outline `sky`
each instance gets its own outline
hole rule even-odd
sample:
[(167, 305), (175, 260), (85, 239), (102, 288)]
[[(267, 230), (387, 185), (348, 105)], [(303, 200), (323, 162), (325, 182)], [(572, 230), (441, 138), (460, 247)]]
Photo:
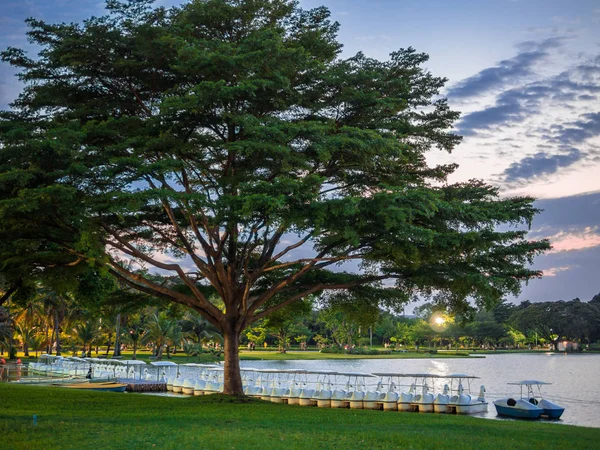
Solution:
[[(444, 92), (453, 108), (462, 113), (455, 130), (465, 139), (451, 154), (432, 152), (429, 156), (431, 163), (457, 162), (460, 166), (451, 181), (479, 178), (499, 187), (502, 196), (529, 195), (537, 198), (536, 205), (544, 211), (534, 219), (530, 233), (532, 239), (549, 238), (554, 249), (535, 260), (534, 268), (544, 271), (544, 277), (529, 282), (518, 297), (508, 299), (514, 302), (568, 300), (575, 298), (587, 301), (600, 290), (600, 1), (594, 0), (301, 0), (301, 7), (308, 8), (325, 5), (340, 24), (339, 40), (344, 44), (342, 57), (349, 57), (360, 51), (370, 57), (385, 60), (392, 51), (410, 46), (431, 56), (426, 66), (434, 75), (448, 78)], [(34, 53), (36, 49), (27, 42), (25, 18), (33, 17), (50, 22), (80, 21), (92, 15), (103, 15), (103, 0), (0, 0), (0, 48), (16, 46)], [(21, 88), (12, 68), (0, 61), (0, 109), (6, 109)], [(177, 5), (181, 0), (157, 0), (156, 5)]]

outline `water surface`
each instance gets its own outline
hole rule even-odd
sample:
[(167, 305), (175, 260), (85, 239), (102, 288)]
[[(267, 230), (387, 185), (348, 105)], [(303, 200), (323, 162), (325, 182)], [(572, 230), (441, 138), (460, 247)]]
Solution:
[[(562, 354), (509, 354), (488, 355), (484, 358), (435, 359), (378, 359), (275, 361), (241, 361), (242, 367), (288, 369), (301, 368), (311, 370), (327, 370), (361, 372), (429, 373), (443, 375), (462, 373), (481, 377), (473, 382), (472, 394), (478, 395), (480, 385), (486, 385), (486, 397), (489, 402), (488, 413), (479, 416), (492, 419), (500, 419), (496, 414), (493, 400), (505, 397), (520, 397), (520, 386), (511, 386), (506, 383), (529, 379), (535, 379), (549, 382), (553, 385), (542, 386), (542, 394), (548, 399), (566, 408), (561, 420), (552, 422), (600, 428), (600, 378), (597, 373), (600, 366), (600, 355)], [(435, 385), (436, 393), (442, 389), (442, 380), (439, 386)]]

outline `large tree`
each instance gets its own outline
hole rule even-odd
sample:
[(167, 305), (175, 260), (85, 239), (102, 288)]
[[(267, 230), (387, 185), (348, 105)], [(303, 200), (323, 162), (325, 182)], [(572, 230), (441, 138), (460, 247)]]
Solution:
[[(422, 67), (428, 57), (409, 48), (392, 53), (388, 61), (373, 60), (360, 53), (347, 59), (340, 58), (341, 44), (335, 39), (339, 24), (331, 22), (326, 7), (303, 10), (292, 0), (193, 0), (179, 7), (151, 9), (149, 0), (107, 1), (109, 15), (89, 19), (82, 24), (49, 24), (30, 18), (28, 38), (42, 49), (35, 59), (19, 49), (8, 48), (1, 57), (19, 69), (24, 91), (0, 120), (0, 234), (16, 240), (34, 256), (56, 254), (58, 263), (109, 273), (135, 289), (187, 306), (199, 312), (223, 334), (225, 350), (225, 393), (242, 394), (238, 355), (239, 334), (250, 324), (308, 296), (321, 293), (324, 299), (355, 299), (398, 308), (414, 295), (434, 295), (437, 302), (464, 313), (471, 303), (492, 305), (508, 292), (517, 293), (522, 281), (540, 274), (525, 267), (548, 243), (526, 241), (526, 232), (514, 227), (498, 232), (498, 224), (526, 225), (536, 212), (531, 198), (498, 198), (497, 189), (479, 181), (451, 184), (447, 179), (456, 165), (429, 167), (424, 154), (432, 148), (450, 152), (461, 139), (450, 130), (458, 115), (439, 94), (446, 80), (432, 75)], [(122, 263), (133, 259), (144, 272)], [(355, 262), (346, 272), (336, 265)], [(157, 283), (156, 272), (166, 279)]]
[(564, 339), (581, 341), (585, 339), (590, 340), (590, 336), (594, 335), (600, 321), (600, 308), (592, 301), (588, 303), (582, 302), (578, 299), (568, 301), (557, 301), (534, 303), (526, 303), (523, 308), (523, 304), (511, 315), (510, 319), (517, 329), (524, 333), (530, 333), (534, 332), (540, 337), (551, 343), (555, 350), (558, 350), (558, 342)]

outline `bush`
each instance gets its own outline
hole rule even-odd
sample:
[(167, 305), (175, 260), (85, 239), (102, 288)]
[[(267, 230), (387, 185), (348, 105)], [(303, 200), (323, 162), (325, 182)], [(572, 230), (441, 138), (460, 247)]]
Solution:
[(391, 350), (387, 349), (384, 350), (374, 349), (364, 347), (362, 348), (354, 348), (350, 353), (354, 354), (365, 355), (381, 355), (392, 354)]
[(348, 352), (344, 349), (336, 346), (337, 347), (330, 347), (322, 348), (319, 353), (341, 354), (344, 354)]
[(337, 347), (331, 347), (329, 348), (324, 348), (320, 350), (321, 353), (340, 354), (345, 354), (368, 355), (385, 355), (393, 353), (390, 349), (380, 350), (363, 347), (348, 349)]

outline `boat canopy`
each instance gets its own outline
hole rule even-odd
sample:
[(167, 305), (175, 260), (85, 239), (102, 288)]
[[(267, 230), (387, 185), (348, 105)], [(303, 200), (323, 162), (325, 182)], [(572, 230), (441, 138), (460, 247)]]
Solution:
[(352, 377), (372, 377), (376, 376), (374, 374), (357, 372), (338, 372), (337, 375)]
[(152, 365), (155, 366), (176, 366), (178, 365), (174, 362), (170, 361), (154, 361), (149, 363)]
[(383, 372), (385, 373), (377, 372), (379, 373), (374, 373), (370, 376), (394, 377), (420, 378), (448, 378), (448, 376), (428, 373), (391, 373)]
[(450, 378), (457, 379), (455, 378), (470, 379), (479, 379), (480, 377), (468, 375), (466, 374), (449, 374), (451, 375), (446, 375), (440, 376), (446, 378)]
[(549, 385), (553, 383), (535, 380), (523, 380), (523, 381), (508, 383), (506, 384), (513, 385), (522, 385), (520, 386), (527, 385)]
[(76, 357), (68, 357), (68, 360), (70, 361), (83, 362), (88, 363), (90, 362), (82, 358)]
[(121, 360), (122, 363), (128, 365), (145, 365), (147, 364), (143, 361), (139, 360)]
[(320, 371), (309, 371), (305, 372), (308, 374), (319, 375), (345, 375), (345, 374), (337, 372), (338, 371), (322, 370)]

